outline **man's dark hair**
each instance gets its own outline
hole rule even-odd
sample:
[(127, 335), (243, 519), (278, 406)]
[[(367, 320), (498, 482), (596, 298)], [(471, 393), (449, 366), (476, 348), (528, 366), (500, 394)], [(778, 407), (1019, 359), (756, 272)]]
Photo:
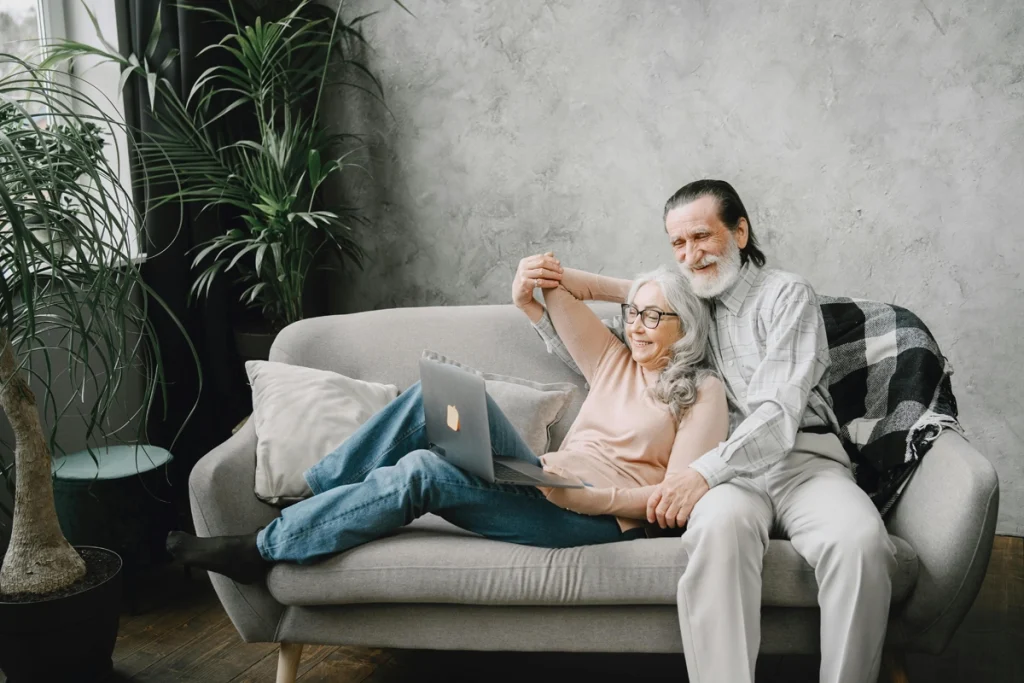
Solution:
[(748, 227), (748, 238), (746, 246), (741, 251), (741, 263), (745, 265), (749, 260), (760, 267), (765, 265), (766, 258), (758, 245), (749, 216), (737, 192), (729, 183), (720, 180), (702, 179), (687, 184), (674, 193), (665, 204), (663, 215), (663, 224), (671, 211), (706, 196), (711, 196), (717, 199), (720, 220), (732, 231), (737, 230), (740, 217), (746, 219)]

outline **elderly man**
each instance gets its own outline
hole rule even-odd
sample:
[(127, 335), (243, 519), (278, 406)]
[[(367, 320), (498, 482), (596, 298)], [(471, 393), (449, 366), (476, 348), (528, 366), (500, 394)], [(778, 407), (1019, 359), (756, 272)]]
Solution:
[[(730, 437), (694, 461), (683, 473), (668, 476), (648, 500), (648, 520), (665, 528), (687, 526), (681, 540), (689, 560), (676, 590), (680, 625), (690, 681), (697, 683), (752, 682), (760, 639), (761, 572), (770, 531), (775, 530), (789, 538), (797, 552), (814, 568), (819, 588), (822, 682), (874, 682), (878, 675), (888, 619), (895, 548), (874, 505), (855, 482), (847, 455), (840, 441), (827, 381), (830, 360), (823, 319), (812, 286), (798, 275), (764, 267), (765, 257), (758, 247), (747, 213), (736, 191), (725, 181), (701, 180), (684, 186), (665, 203), (664, 224), (675, 259), (696, 293), (707, 301), (713, 313), (710, 356), (726, 385), (730, 414)], [(564, 362), (573, 365), (545, 312), (532, 305), (534, 287), (557, 287), (561, 266), (551, 253), (522, 259), (513, 286), (515, 303), (529, 312), (540, 335)], [(618, 321), (605, 321), (615, 330)]]

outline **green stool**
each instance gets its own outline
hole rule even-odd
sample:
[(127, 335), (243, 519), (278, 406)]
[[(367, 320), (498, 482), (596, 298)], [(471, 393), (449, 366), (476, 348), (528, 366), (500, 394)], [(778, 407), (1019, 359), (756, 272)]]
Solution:
[(164, 545), (167, 534), (175, 526), (175, 514), (163, 467), (173, 459), (172, 454), (163, 448), (142, 444), (98, 447), (93, 450), (99, 466), (86, 450), (53, 459), (54, 492), (56, 508), (63, 533), (72, 545), (95, 545), (114, 550), (122, 557), (125, 597), (131, 611), (135, 612), (135, 589), (138, 570), (165, 561), (168, 557)]

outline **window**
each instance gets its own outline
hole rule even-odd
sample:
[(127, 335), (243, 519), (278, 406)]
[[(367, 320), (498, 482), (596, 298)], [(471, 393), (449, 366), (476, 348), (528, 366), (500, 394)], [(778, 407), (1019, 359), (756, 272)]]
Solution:
[[(100, 45), (96, 30), (85, 8), (91, 10), (107, 43), (116, 45), (118, 36), (115, 3), (108, 0), (15, 0), (2, 0), (0, 7), (0, 51), (26, 58), (38, 50), (40, 40), (64, 37), (87, 44)], [(119, 72), (116, 65), (82, 61), (75, 64), (75, 74), (88, 83), (88, 96), (105, 110), (106, 114), (119, 121), (124, 121), (123, 101), (119, 89)], [(111, 166), (117, 170), (120, 182), (127, 196), (131, 196), (131, 184), (127, 137), (123, 131), (118, 131), (103, 149)], [(132, 257), (139, 257), (137, 234), (133, 238), (130, 250)], [(0, 77), (14, 69), (13, 65), (0, 63)]]
[[(11, 54), (23, 58), (28, 57), (37, 44), (41, 34), (38, 0), (4, 0), (4, 4), (0, 11), (0, 52)], [(0, 62), (0, 77), (11, 73), (15, 67), (9, 63)]]
[(40, 34), (37, 0), (5, 0), (3, 9), (0, 9), (0, 50), (7, 52), (22, 55), (26, 52), (21, 48), (31, 47)]

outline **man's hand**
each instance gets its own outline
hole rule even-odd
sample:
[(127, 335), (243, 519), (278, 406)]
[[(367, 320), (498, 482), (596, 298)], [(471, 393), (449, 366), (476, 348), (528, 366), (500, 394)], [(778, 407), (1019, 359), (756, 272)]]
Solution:
[(681, 528), (686, 524), (695, 505), (709, 490), (708, 483), (700, 473), (695, 470), (688, 468), (680, 473), (667, 474), (648, 499), (647, 506), (647, 518), (650, 523), (656, 523), (662, 528)]
[(512, 294), (513, 302), (518, 308), (523, 309), (534, 301), (533, 294), (535, 287), (552, 288), (557, 287), (562, 277), (562, 268), (559, 261), (554, 256), (552, 251), (545, 254), (530, 256), (522, 259), (519, 264), (512, 285)]

